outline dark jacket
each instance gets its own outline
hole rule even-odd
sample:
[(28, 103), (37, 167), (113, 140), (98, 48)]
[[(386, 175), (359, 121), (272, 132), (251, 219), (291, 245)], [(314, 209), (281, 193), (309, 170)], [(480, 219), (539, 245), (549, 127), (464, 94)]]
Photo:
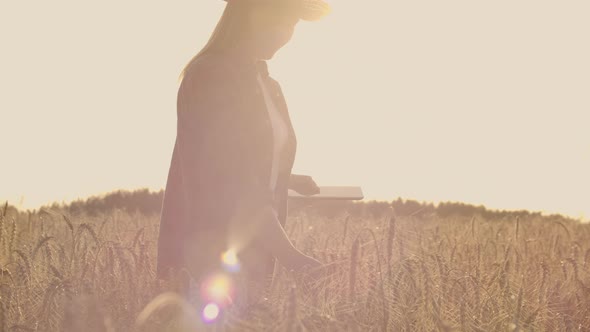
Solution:
[[(226, 52), (222, 54), (203, 55), (189, 67), (179, 87), (177, 98), (177, 133), (165, 190), (161, 212), (158, 246), (157, 275), (161, 278), (168, 277), (168, 268), (182, 268), (182, 243), (190, 240), (190, 235), (200, 230), (215, 228), (224, 230), (235, 211), (239, 200), (246, 198), (272, 204), (282, 225), (286, 224), (288, 183), (296, 152), (296, 139), (285, 100), (278, 82), (268, 75), (266, 62), (247, 63), (238, 56)], [(273, 148), (273, 134), (263, 95), (257, 80), (257, 71), (266, 80), (275, 104), (287, 123), (288, 139), (280, 157), (277, 183), (275, 192), (270, 192), (269, 185)], [(268, 255), (266, 261), (270, 267), (275, 261)]]

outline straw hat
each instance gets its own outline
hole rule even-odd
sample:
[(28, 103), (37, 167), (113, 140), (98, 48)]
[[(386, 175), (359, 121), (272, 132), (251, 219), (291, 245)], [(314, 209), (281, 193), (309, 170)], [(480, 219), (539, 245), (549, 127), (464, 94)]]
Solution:
[(288, 6), (299, 13), (300, 19), (307, 21), (316, 21), (322, 18), (330, 13), (331, 9), (330, 5), (326, 2), (322, 0), (223, 0), (227, 2), (234, 1), (249, 1), (264, 4), (264, 3)]

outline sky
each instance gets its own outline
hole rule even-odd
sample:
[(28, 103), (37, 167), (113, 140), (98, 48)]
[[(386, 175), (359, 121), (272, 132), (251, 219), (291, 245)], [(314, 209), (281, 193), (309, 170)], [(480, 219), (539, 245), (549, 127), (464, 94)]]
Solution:
[[(331, 0), (332, 13), (321, 22), (298, 22), (293, 39), (268, 62), (270, 74), (282, 84), (298, 143), (293, 173), (311, 175), (319, 186), (361, 186), (366, 199), (392, 200), (398, 197), (430, 202), (459, 201), (499, 209), (526, 209), (590, 219), (590, 45), (588, 41), (590, 1), (499, 0), (491, 1), (393, 1), (373, 0), (355, 1)], [(176, 96), (180, 71), (207, 41), (226, 3), (218, 0), (141, 1), (137, 0), (88, 2), (58, 0), (48, 1), (0, 1), (0, 37), (0, 141), (2, 145), (0, 199), (27, 209), (55, 201), (65, 202), (118, 189), (149, 188), (156, 191), (165, 187), (176, 133)]]

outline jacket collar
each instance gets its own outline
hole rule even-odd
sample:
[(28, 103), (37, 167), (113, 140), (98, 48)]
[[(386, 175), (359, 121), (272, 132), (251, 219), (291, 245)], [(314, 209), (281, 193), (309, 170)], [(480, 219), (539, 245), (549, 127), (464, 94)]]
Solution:
[(265, 78), (269, 76), (268, 68), (267, 63), (265, 60), (258, 60), (256, 64), (257, 66), (257, 68), (262, 77)]

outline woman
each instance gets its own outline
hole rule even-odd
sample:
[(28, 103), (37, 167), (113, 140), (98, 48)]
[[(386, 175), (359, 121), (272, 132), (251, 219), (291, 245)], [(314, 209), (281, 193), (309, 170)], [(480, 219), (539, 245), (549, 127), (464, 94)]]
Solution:
[(291, 39), (295, 25), (301, 19), (312, 21), (319, 19), (329, 12), (329, 6), (320, 0), (229, 0), (224, 12), (208, 43), (183, 69), (177, 100), (177, 134), (162, 207), (158, 248), (158, 278), (167, 278), (171, 272), (186, 269), (195, 280), (199, 281), (212, 271), (219, 268), (222, 253), (235, 255), (245, 273), (252, 279), (265, 280), (272, 272), (275, 257), (283, 266), (296, 271), (321, 266), (320, 262), (302, 253), (291, 244), (284, 230), (287, 212), (287, 192), (289, 188), (305, 195), (315, 194), (320, 190), (310, 176), (291, 174), (296, 148), (296, 140), (284, 98), (278, 83), (268, 75), (266, 61)]

